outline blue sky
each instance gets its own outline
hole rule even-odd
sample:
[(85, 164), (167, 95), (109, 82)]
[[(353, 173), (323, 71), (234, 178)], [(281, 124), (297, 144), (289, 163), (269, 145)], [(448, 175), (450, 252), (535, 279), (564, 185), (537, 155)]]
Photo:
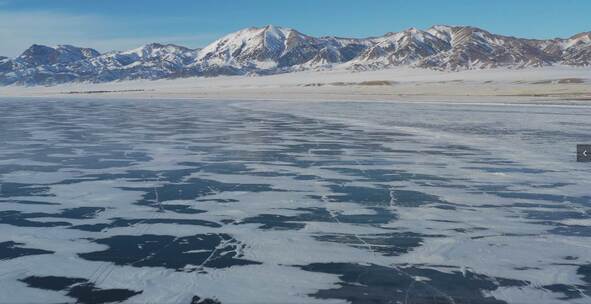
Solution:
[(192, 47), (201, 47), (222, 35), (245, 27), (272, 24), (295, 28), (307, 34), (359, 37), (375, 36), (411, 27), (426, 28), (434, 24), (473, 25), (501, 34), (534, 38), (567, 37), (582, 31), (591, 31), (591, 0), (456, 0), (450, 1), (436, 0), (408, 1), (386, 0), (300, 0), (296, 1), (268, 0), (167, 0), (163, 1), (147, 0), (0, 0), (0, 55), (15, 56), (33, 43), (53, 45), (60, 44), (70, 44), (93, 47), (101, 51), (128, 49), (150, 42), (175, 43)]

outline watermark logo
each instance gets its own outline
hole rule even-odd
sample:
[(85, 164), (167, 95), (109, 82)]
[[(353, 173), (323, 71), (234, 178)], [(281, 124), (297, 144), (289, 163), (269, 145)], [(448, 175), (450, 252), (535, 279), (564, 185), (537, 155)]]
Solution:
[(578, 145), (577, 146), (577, 162), (591, 162), (591, 144), (580, 144)]

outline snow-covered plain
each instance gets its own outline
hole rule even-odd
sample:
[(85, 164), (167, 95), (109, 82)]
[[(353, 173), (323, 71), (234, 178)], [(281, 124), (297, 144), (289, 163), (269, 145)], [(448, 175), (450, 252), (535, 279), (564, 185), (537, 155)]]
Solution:
[(574, 103), (587, 104), (591, 99), (591, 69), (587, 67), (552, 66), (541, 68), (468, 70), (457, 72), (438, 71), (426, 69), (402, 67), (382, 70), (353, 72), (346, 69), (334, 69), (323, 71), (306, 71), (264, 76), (238, 76), (202, 77), (152, 81), (148, 80), (109, 82), (110, 83), (76, 83), (46, 87), (40, 86), (27, 87), (23, 86), (12, 86), (0, 87), (0, 96), (56, 97), (85, 98), (191, 99), (326, 101), (341, 101), (345, 100), (364, 101), (432, 101), (482, 103), (488, 102), (509, 103), (553, 103), (557, 104)]
[(0, 303), (96, 302), (165, 303), (399, 303), (590, 303), (591, 299), (591, 198), (590, 165), (575, 162), (575, 144), (591, 142), (591, 106), (498, 105), (360, 102), (309, 102), (86, 99), (3, 98), (0, 121)]

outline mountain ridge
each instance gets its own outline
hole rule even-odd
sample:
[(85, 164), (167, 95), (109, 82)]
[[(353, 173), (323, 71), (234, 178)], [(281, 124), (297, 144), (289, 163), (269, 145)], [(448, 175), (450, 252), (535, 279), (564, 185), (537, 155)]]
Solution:
[(471, 69), (543, 67), (552, 65), (591, 66), (591, 32), (578, 33), (568, 38), (532, 39), (500, 35), (472, 26), (435, 25), (425, 30), (409, 28), (399, 32), (389, 32), (381, 36), (365, 38), (351, 38), (330, 36), (314, 37), (291, 28), (268, 25), (263, 27), (250, 27), (225, 35), (201, 49), (192, 49), (180, 45), (152, 43), (130, 50), (101, 53), (91, 48), (60, 45), (53, 47), (35, 44), (13, 59), (0, 56), (0, 85), (52, 85), (69, 82), (102, 82), (138, 79), (162, 79), (197, 76), (242, 75), (264, 75), (314, 69), (329, 69), (339, 67), (352, 70), (368, 70), (383, 69), (400, 66), (452, 71)]

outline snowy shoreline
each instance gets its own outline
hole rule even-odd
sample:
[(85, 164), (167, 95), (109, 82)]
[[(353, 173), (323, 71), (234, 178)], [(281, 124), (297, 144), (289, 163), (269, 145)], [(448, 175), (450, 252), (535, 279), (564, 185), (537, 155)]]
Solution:
[(206, 78), (186, 78), (170, 80), (142, 80), (101, 83), (76, 83), (46, 87), (36, 86), (32, 87), (16, 86), (0, 87), (0, 97), (36, 97), (91, 98), (187, 99), (224, 100), (323, 101), (419, 102), (481, 103), (585, 105), (591, 104), (591, 68), (562, 67), (531, 68), (518, 70), (507, 69), (475, 70), (456, 72), (447, 72), (408, 68), (403, 68), (375, 71), (352, 72), (348, 70), (326, 71), (308, 71), (266, 76), (229, 76)]

